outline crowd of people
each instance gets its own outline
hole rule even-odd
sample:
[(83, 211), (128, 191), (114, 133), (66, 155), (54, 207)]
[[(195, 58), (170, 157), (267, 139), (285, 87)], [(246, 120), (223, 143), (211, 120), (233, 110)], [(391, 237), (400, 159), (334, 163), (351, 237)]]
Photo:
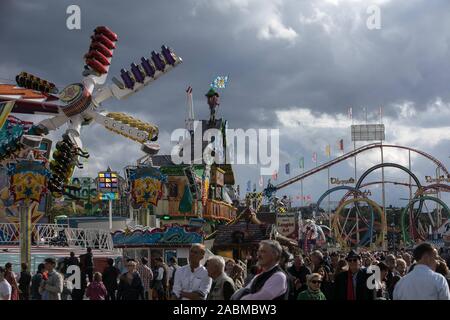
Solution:
[[(171, 257), (167, 263), (160, 257), (153, 257), (150, 263), (145, 256), (138, 261), (131, 259), (126, 259), (125, 269), (122, 273), (112, 259), (108, 259), (107, 265), (103, 272), (95, 272), (92, 251), (88, 248), (87, 253), (77, 258), (73, 252), (67, 259), (58, 263), (52, 258), (45, 259), (45, 263), (39, 265), (35, 274), (32, 276), (27, 265), (22, 263), (20, 275), (16, 276), (10, 263), (0, 268), (0, 300), (81, 300), (85, 299), (96, 300), (450, 300), (449, 284), (450, 275), (448, 267), (449, 257), (441, 257), (436, 249), (430, 243), (420, 243), (411, 253), (404, 250), (393, 252), (330, 252), (323, 250), (315, 250), (308, 254), (291, 254), (275, 240), (265, 240), (260, 243), (256, 256), (247, 258), (247, 261), (237, 261), (216, 255), (205, 258), (206, 248), (201, 244), (193, 244), (189, 252), (189, 263), (183, 266), (178, 266), (176, 257)], [(67, 278), (69, 274), (67, 268), (72, 265), (79, 266), (81, 271), (81, 286), (76, 288)]]

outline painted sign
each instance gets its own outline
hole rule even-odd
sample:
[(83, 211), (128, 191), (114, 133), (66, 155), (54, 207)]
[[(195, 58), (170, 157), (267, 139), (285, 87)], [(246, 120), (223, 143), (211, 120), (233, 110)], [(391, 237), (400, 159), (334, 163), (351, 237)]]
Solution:
[(331, 178), (330, 179), (330, 183), (334, 185), (340, 185), (355, 184), (355, 179), (353, 178), (352, 177), (346, 180), (340, 180), (339, 178), (335, 178), (333, 177)]
[(281, 214), (277, 214), (276, 225), (277, 223), (277, 231), (282, 235), (289, 238), (294, 239), (296, 240), (298, 236), (298, 229), (296, 215), (294, 212), (286, 212)]
[(73, 190), (67, 189), (66, 192), (68, 192), (73, 195), (79, 198), (87, 199), (90, 197), (95, 197), (97, 194), (97, 190), (95, 182), (95, 180), (89, 177), (74, 177), (71, 181), (71, 185), (79, 186), (81, 188), (78, 190)]

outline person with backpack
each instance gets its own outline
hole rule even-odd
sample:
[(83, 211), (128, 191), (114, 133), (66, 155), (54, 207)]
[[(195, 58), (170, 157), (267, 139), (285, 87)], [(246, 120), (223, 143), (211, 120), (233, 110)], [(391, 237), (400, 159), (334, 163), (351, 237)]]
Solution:
[(175, 274), (176, 272), (180, 267), (177, 262), (177, 258), (173, 256), (169, 258), (169, 292), (172, 292), (173, 285), (174, 283)]
[(169, 287), (169, 270), (168, 266), (164, 263), (161, 257), (159, 257), (155, 258), (155, 260), (156, 265), (157, 269), (157, 275), (154, 277), (153, 288), (156, 292), (157, 296), (157, 300), (166, 300), (168, 299)]

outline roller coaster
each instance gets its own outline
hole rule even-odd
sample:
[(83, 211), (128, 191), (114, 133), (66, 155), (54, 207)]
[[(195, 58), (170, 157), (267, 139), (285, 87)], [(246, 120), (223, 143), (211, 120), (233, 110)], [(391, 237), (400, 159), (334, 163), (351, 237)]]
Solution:
[[(336, 242), (342, 247), (371, 247), (386, 248), (386, 235), (388, 231), (400, 234), (402, 245), (406, 246), (426, 239), (430, 232), (438, 230), (447, 220), (450, 216), (449, 208), (443, 201), (429, 194), (440, 192), (450, 192), (450, 185), (438, 183), (423, 186), (417, 176), (409, 169), (396, 163), (386, 163), (376, 164), (364, 172), (356, 182), (354, 187), (343, 185), (326, 190), (318, 199), (315, 206), (320, 213), (320, 206), (324, 199), (332, 193), (337, 191), (346, 190), (345, 194), (341, 199), (334, 213), (329, 216), (332, 234)], [(390, 184), (403, 186), (416, 189), (413, 197), (402, 211), (399, 228), (387, 226), (387, 216), (382, 207), (365, 195), (360, 189), (376, 184)], [(380, 148), (391, 148), (400, 149), (419, 154), (432, 162), (449, 179), (450, 175), (444, 164), (436, 158), (429, 154), (420, 150), (403, 146), (379, 143), (372, 143), (353, 150), (345, 154), (276, 185), (270, 185), (264, 190), (264, 194), (270, 198), (278, 191), (306, 178), (316, 174), (352, 157), (371, 150)], [(412, 181), (408, 183), (388, 180), (363, 183), (369, 174), (378, 169), (387, 167), (399, 169), (409, 175)], [(441, 206), (446, 214), (444, 218), (438, 213), (434, 219), (426, 205), (425, 201), (435, 202)], [(364, 203), (367, 205), (360, 208), (359, 203)], [(353, 208), (345, 209), (349, 205), (353, 204)], [(422, 211), (424, 206), (427, 210), (426, 214)], [(413, 207), (417, 202), (418, 208)]]

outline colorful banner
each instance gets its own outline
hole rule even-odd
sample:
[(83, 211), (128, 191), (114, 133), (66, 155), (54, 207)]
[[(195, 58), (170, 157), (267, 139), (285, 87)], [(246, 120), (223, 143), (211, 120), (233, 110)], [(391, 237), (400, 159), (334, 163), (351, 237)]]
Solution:
[(304, 169), (304, 157), (301, 157), (299, 160), (299, 167), (300, 169)]
[(339, 142), (339, 149), (340, 151), (344, 151), (344, 145), (343, 140), (342, 138)]
[(10, 190), (16, 203), (20, 201), (31, 202), (35, 202), (39, 203), (42, 197), (47, 191), (47, 181), (50, 177), (50, 171), (45, 166), (44, 162), (32, 160), (21, 160), (16, 163), (12, 163), (8, 165), (8, 173), (10, 177)]
[(331, 155), (331, 149), (330, 145), (327, 145), (325, 149), (325, 152), (328, 157), (332, 156)]
[(312, 159), (313, 162), (316, 163), (317, 163), (317, 153), (315, 152), (313, 152)]
[(162, 196), (162, 192), (163, 184), (167, 182), (167, 175), (162, 174), (160, 170), (152, 167), (139, 167), (129, 171), (129, 179), (131, 182), (131, 192), (133, 200), (135, 205), (139, 207), (143, 206), (145, 208), (151, 205), (157, 206), (159, 200)]
[(223, 89), (225, 88), (228, 81), (228, 76), (217, 76), (213, 81), (211, 84), (211, 87), (214, 88), (219, 89)]
[(290, 175), (290, 163), (287, 163), (285, 166), (285, 173), (288, 175)]
[(211, 168), (209, 165), (206, 165), (205, 170), (203, 174), (202, 181), (202, 205), (205, 206), (206, 206), (207, 200), (208, 199), (210, 182)]

